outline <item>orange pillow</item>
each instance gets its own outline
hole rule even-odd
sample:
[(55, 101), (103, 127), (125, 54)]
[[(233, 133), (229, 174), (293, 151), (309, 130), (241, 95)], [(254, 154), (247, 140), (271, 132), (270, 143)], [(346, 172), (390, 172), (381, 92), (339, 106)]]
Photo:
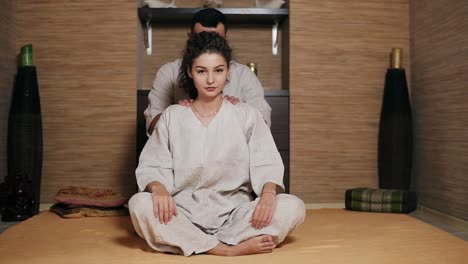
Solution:
[(71, 186), (66, 188), (60, 189), (55, 196), (54, 199), (61, 203), (72, 205), (85, 205), (101, 207), (118, 207), (124, 205), (128, 200), (120, 194), (113, 191), (109, 189), (101, 189), (82, 187)]

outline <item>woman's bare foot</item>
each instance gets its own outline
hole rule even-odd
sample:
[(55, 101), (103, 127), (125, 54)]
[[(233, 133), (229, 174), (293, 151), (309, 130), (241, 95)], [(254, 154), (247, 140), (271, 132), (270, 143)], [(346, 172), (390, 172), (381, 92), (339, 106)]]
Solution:
[(257, 254), (264, 253), (268, 253), (272, 252), (275, 246), (273, 240), (273, 238), (269, 235), (263, 235), (254, 237), (240, 243), (240, 244), (233, 246), (229, 246), (225, 244), (220, 243), (214, 248), (206, 252), (209, 254), (225, 256), (235, 256)]

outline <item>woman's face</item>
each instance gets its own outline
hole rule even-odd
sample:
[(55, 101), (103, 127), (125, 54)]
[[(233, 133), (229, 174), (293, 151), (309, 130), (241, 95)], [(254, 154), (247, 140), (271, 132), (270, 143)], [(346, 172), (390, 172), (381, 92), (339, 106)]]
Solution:
[(213, 98), (221, 94), (222, 90), (226, 83), (227, 78), (229, 71), (227, 63), (224, 58), (224, 57), (219, 54), (215, 53), (205, 53), (193, 60), (192, 66), (188, 73), (188, 74), (193, 80), (196, 88), (198, 92), (198, 97), (202, 99), (205, 98)]

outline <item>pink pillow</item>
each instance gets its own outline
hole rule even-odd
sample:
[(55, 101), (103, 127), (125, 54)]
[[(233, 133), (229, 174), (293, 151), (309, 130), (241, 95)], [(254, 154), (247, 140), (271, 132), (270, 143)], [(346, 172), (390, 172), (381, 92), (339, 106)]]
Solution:
[(116, 193), (109, 189), (101, 189), (82, 187), (71, 186), (66, 188), (59, 190), (55, 196), (54, 199), (61, 203), (72, 205), (84, 205), (102, 207), (118, 207), (124, 205), (128, 200), (120, 194)]

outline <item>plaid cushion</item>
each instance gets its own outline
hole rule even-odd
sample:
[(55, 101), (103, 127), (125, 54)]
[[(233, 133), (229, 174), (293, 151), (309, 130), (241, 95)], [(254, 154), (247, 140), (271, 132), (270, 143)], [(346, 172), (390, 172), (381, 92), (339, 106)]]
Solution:
[(345, 201), (346, 209), (358, 211), (376, 212), (397, 213), (408, 213), (416, 209), (417, 202), (416, 193), (411, 191), (391, 189), (379, 189), (379, 190), (368, 188), (354, 188), (346, 191), (345, 196)]

